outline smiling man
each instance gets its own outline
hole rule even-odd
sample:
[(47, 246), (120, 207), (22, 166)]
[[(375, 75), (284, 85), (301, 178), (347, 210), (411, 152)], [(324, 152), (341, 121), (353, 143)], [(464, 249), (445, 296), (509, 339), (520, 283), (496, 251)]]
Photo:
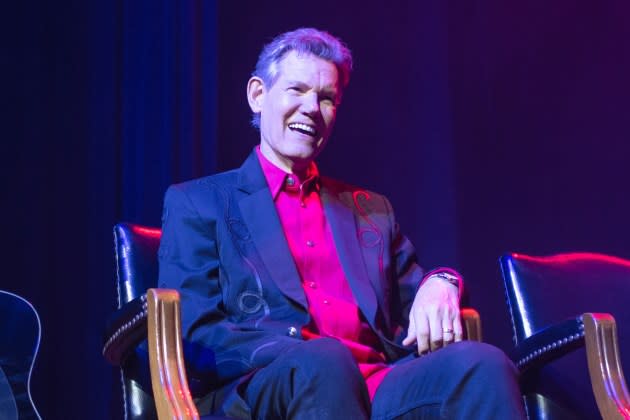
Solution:
[(296, 173), (303, 172), (324, 147), (332, 131), (334, 124), (342, 87), (338, 85), (338, 70), (334, 63), (310, 54), (300, 54), (296, 51), (290, 51), (277, 65), (277, 73), (274, 80), (266, 83), (261, 76), (254, 76), (249, 80), (247, 93), (250, 106), (254, 113), (260, 116), (259, 126), (261, 138), (260, 151), (272, 164), (288, 173)]
[(280, 35), (264, 48), (247, 86), (247, 99), (254, 115), (253, 124), (260, 129), (260, 143), (239, 169), (169, 187), (166, 196), (160, 252), (160, 286), (179, 289), (182, 299), (182, 319), (189, 375), (201, 411), (223, 414), (238, 418), (355, 419), (431, 418), (476, 419), (524, 419), (516, 378), (516, 369), (501, 351), (483, 343), (463, 342), (458, 302), (463, 285), (459, 273), (444, 267), (425, 273), (417, 263), (414, 247), (399, 231), (390, 203), (384, 196), (319, 175), (315, 160), (329, 140), (353, 64), (350, 52), (337, 38), (316, 29), (304, 28)]

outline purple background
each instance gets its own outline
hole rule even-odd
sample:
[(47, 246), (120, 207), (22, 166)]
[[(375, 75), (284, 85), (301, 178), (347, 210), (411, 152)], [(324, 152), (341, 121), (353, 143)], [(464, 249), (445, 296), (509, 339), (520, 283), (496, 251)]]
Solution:
[(321, 1), (309, 4), (292, 1), (117, 1), (17, 2), (4, 14), (5, 74), (4, 150), (2, 154), (4, 254), (2, 287), (32, 300), (43, 318), (43, 345), (34, 376), (34, 396), (44, 418), (113, 418), (119, 405), (110, 387), (117, 378), (100, 356), (101, 330), (115, 303), (111, 225), (120, 220), (159, 226), (163, 191), (171, 183), (238, 166), (258, 140), (245, 99), (245, 84), (261, 46), (276, 34), (301, 26), (315, 26), (342, 37), (354, 52), (356, 68), (339, 113), (335, 133), (319, 162), (322, 172), (385, 194), (391, 199), (404, 232), (414, 241), (423, 266), (452, 265), (466, 276), (468, 303), (481, 311), (486, 341), (508, 349), (511, 335), (496, 258), (511, 251), (541, 255), (567, 251), (594, 251), (630, 258), (629, 130), (630, 112), (630, 6), (627, 1), (576, 2), (430, 1), (376, 2)]

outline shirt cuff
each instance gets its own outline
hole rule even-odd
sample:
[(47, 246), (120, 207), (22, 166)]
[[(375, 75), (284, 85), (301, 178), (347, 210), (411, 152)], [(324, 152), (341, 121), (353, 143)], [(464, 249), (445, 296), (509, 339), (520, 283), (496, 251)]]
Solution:
[(464, 284), (463, 283), (463, 278), (461, 274), (455, 270), (447, 267), (439, 267), (432, 270), (425, 274), (420, 282), (417, 287), (416, 292), (417, 292), (427, 279), (436, 274), (441, 273), (445, 273), (451, 275), (457, 279), (457, 285), (459, 297), (460, 301), (463, 293)]

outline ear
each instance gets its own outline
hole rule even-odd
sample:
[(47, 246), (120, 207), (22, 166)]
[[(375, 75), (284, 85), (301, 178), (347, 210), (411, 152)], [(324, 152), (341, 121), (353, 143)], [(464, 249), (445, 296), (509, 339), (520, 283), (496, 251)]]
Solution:
[(249, 79), (247, 86), (247, 97), (249, 105), (253, 113), (260, 113), (262, 109), (262, 104), (266, 91), (264, 83), (260, 77), (254, 76)]

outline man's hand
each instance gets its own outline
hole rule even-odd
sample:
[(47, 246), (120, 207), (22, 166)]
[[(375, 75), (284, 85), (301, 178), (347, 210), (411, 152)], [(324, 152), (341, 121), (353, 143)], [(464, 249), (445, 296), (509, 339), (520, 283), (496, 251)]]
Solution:
[(461, 341), (463, 336), (459, 305), (459, 293), (457, 287), (435, 276), (431, 276), (426, 279), (417, 292), (409, 314), (409, 327), (407, 336), (401, 343), (406, 346), (416, 343), (418, 348), (418, 353), (422, 355), (438, 349), (455, 341)]

